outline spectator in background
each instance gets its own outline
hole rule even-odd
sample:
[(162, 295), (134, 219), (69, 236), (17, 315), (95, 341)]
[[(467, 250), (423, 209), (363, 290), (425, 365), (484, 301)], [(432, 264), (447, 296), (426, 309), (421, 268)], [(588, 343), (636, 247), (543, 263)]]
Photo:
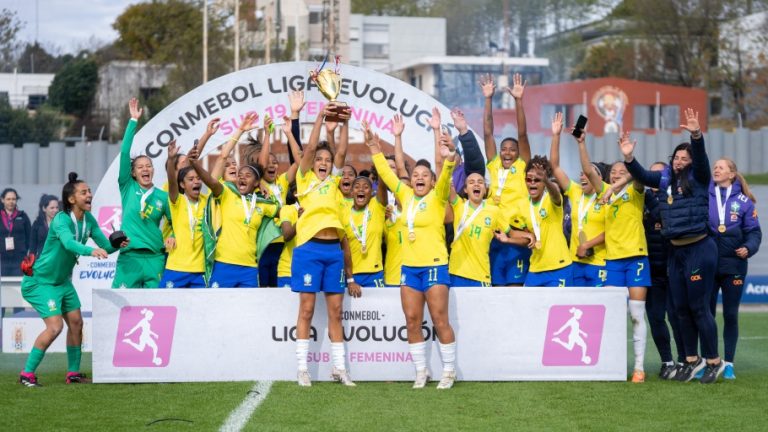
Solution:
[(29, 251), (36, 256), (40, 256), (48, 234), (50, 224), (56, 214), (59, 210), (59, 202), (57, 197), (52, 195), (44, 194), (40, 198), (38, 215), (32, 226), (31, 231)]
[(0, 274), (3, 276), (22, 276), (20, 265), (29, 250), (29, 242), (31, 230), (30, 220), (24, 211), (18, 209), (17, 204), (19, 197), (15, 189), (11, 188), (5, 188), (0, 195), (4, 209), (0, 212), (0, 262)]

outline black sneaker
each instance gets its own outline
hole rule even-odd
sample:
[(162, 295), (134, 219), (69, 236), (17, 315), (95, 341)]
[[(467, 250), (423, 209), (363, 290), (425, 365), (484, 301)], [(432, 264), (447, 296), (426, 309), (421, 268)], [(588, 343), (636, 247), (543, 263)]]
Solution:
[(716, 364), (707, 364), (700, 382), (704, 384), (708, 384), (715, 383), (725, 368), (725, 364), (722, 360)]
[(28, 373), (22, 372), (19, 377), (19, 383), (27, 387), (41, 387), (42, 385), (38, 382), (36, 377), (34, 373)]
[(677, 373), (675, 380), (683, 382), (688, 382), (692, 380), (696, 374), (706, 366), (706, 363), (703, 358), (699, 357), (697, 360), (690, 362), (686, 362), (682, 370)]
[(68, 372), (66, 376), (66, 384), (91, 383), (92, 380), (88, 379), (84, 373), (76, 372)]
[(670, 380), (674, 379), (677, 373), (677, 368), (674, 363), (672, 364), (662, 364), (661, 369), (659, 373), (659, 377), (664, 380)]

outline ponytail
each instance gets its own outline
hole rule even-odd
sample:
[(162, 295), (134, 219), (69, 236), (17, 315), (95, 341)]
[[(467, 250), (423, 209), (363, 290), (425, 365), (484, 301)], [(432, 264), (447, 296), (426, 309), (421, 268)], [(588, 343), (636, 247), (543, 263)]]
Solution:
[(754, 203), (756, 203), (756, 199), (752, 193), (747, 182), (744, 177), (739, 171), (735, 163), (732, 159), (728, 158), (721, 158), (721, 160), (725, 161), (728, 167), (735, 175), (735, 180), (739, 181), (741, 185), (742, 193), (750, 199)]
[(78, 179), (78, 174), (74, 172), (70, 172), (68, 175), (68, 182), (63, 186), (62, 193), (62, 209), (65, 213), (69, 213), (72, 209), (72, 205), (69, 201), (70, 196), (74, 195), (75, 189), (77, 184), (85, 182), (81, 179)]

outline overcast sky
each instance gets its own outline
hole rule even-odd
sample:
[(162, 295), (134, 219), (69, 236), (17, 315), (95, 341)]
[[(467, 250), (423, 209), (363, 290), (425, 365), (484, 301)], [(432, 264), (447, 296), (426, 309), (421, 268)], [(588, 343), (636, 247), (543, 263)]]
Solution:
[(93, 46), (93, 41), (108, 42), (113, 40), (118, 36), (111, 26), (117, 16), (129, 5), (140, 1), (134, 0), (0, 0), (0, 8), (5, 8), (16, 12), (19, 19), (25, 24), (20, 36), (21, 42), (32, 42), (35, 38), (35, 18), (36, 3), (38, 7), (38, 40), (45, 47), (55, 46), (63, 52), (75, 52), (80, 48)]

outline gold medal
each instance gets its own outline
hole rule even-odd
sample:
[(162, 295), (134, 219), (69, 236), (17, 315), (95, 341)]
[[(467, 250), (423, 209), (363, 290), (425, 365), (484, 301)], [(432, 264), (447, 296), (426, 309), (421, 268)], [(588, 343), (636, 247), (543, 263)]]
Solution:
[(410, 232), (408, 236), (409, 240), (411, 241), (415, 241), (416, 237), (416, 236), (415, 232)]
[(493, 200), (496, 204), (499, 204), (501, 200), (501, 197), (499, 196), (495, 196), (494, 195)]
[(587, 242), (587, 238), (585, 232), (581, 230), (579, 230), (578, 235), (579, 244), (583, 244)]
[(672, 195), (669, 195), (667, 199), (667, 203), (670, 205), (672, 205), (674, 200)]
[(718, 231), (721, 233), (727, 232), (726, 231), (726, 226), (724, 224), (720, 224), (718, 227)]
[(367, 253), (367, 248), (364, 244), (361, 249), (362, 253), (365, 254)]
[(535, 243), (535, 247), (536, 249), (540, 249), (542, 248), (542, 244), (541, 241), (536, 241)]

